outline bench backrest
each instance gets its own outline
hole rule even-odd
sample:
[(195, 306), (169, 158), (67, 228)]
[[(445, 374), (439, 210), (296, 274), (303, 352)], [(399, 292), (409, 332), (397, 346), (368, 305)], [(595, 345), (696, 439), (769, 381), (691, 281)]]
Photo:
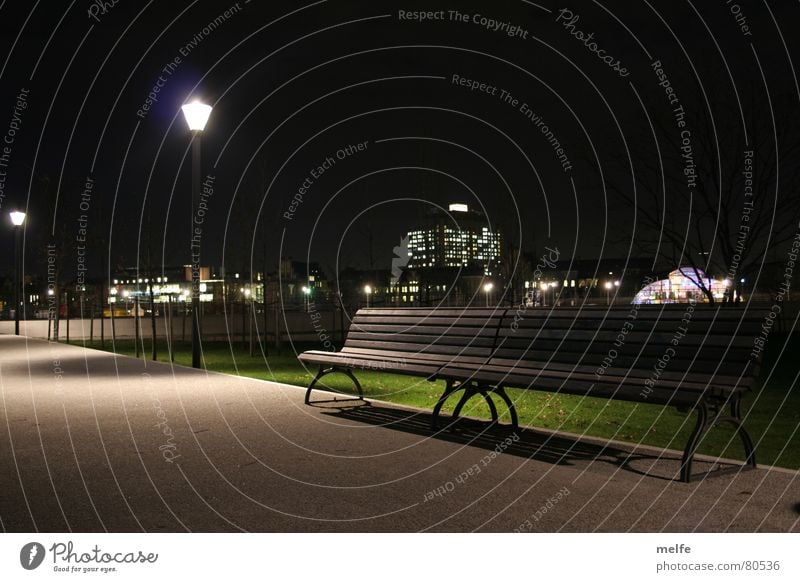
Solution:
[(757, 373), (758, 360), (750, 359), (754, 337), (759, 333), (764, 315), (762, 311), (723, 306), (672, 304), (611, 307), (499, 309), (465, 308), (370, 308), (358, 310), (349, 329), (343, 351), (367, 353), (397, 352), (434, 357), (445, 355), (474, 358), (475, 362), (512, 366), (521, 361), (546, 362), (550, 369), (599, 374), (624, 374), (634, 377), (650, 377), (656, 371), (659, 378), (679, 380), (691, 376), (697, 379), (714, 379), (748, 387)]
[(508, 311), (499, 334), (500, 340), (492, 358), (495, 362), (527, 360), (545, 361), (557, 368), (561, 365), (566, 369), (601, 374), (620, 373), (635, 377), (654, 377), (679, 380), (685, 378), (727, 380), (740, 385), (749, 385), (757, 373), (758, 360), (750, 360), (754, 337), (759, 333), (764, 315), (762, 311), (703, 304), (673, 304), (571, 309)]
[(447, 308), (426, 309), (408, 308), (367, 308), (358, 310), (349, 329), (343, 351), (386, 351), (418, 354), (468, 356), (483, 360), (490, 357), (496, 345), (498, 333), (505, 309)]

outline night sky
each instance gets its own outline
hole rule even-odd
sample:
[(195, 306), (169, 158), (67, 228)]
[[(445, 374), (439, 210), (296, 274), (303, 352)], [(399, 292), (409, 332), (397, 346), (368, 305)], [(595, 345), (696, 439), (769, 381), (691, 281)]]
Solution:
[[(531, 254), (556, 245), (565, 259), (658, 255), (643, 243), (659, 231), (641, 220), (642, 211), (658, 215), (665, 224), (719, 221), (719, 216), (705, 216), (671, 191), (684, 188), (686, 166), (675, 146), (681, 135), (664, 78), (687, 113), (698, 170), (740, 186), (742, 151), (755, 144), (761, 191), (775, 193), (758, 201), (762, 215), (786, 214), (782, 197), (792, 196), (795, 131), (800, 93), (792, 61), (798, 62), (798, 2), (648, 0), (556, 3), (515, 0), (492, 2), (289, 2), (229, 1), (96, 3), (84, 0), (71, 2), (0, 2), (0, 134), (15, 132), (2, 168), (2, 214), (15, 207), (27, 209), (26, 272), (42, 273), (43, 246), (52, 238), (74, 242), (80, 213), (86, 214), (89, 277), (106, 277), (118, 267), (149, 263), (170, 266), (188, 262), (191, 174), (190, 135), (179, 108), (196, 97), (215, 106), (203, 136), (203, 177), (212, 176), (213, 190), (203, 230), (203, 263), (244, 271), (268, 269), (275, 270), (280, 255), (319, 262), (330, 273), (347, 266), (389, 268), (398, 240), (431, 208), (461, 201), (486, 212), (488, 223)], [(77, 259), (67, 251), (61, 276), (68, 281)], [(2, 249), (11, 249), (11, 229), (0, 229)], [(640, 184), (661, 189), (661, 203), (650, 198)], [(0, 272), (10, 271), (11, 252), (1, 253)], [(739, 211), (719, 206), (720, 215), (739, 221)], [(88, 178), (91, 182), (88, 211), (80, 208)], [(560, 161), (551, 141), (556, 138), (569, 164)], [(718, 163), (703, 166), (703, 147)], [(741, 128), (748, 128), (749, 147), (741, 145)], [(301, 202), (293, 198), (306, 183)]]

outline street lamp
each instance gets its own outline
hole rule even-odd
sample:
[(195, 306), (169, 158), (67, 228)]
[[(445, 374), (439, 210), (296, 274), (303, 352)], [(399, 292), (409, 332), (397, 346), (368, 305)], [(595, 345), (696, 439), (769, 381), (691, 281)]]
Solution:
[(607, 281), (605, 284), (607, 303), (607, 305), (610, 305), (610, 290), (613, 286), (611, 282)]
[(26, 213), (19, 211), (12, 211), (9, 216), (14, 227), (14, 243), (15, 247), (14, 252), (14, 289), (15, 323), (15, 335), (19, 335), (20, 290), (21, 281), (20, 280), (20, 272), (22, 264), (21, 228), (26, 218)]
[(485, 292), (486, 307), (489, 307), (489, 298), (490, 294), (493, 289), (494, 286), (492, 282), (488, 282), (484, 284), (483, 288), (484, 294)]
[(302, 292), (304, 296), (304, 301), (307, 314), (310, 310), (310, 297), (311, 289), (307, 286), (303, 286), (302, 288)]
[(370, 296), (373, 290), (371, 286), (370, 285), (366, 285), (364, 286), (364, 290), (366, 297), (366, 307), (369, 308), (370, 304)]
[(189, 128), (192, 132), (192, 208), (190, 246), (192, 290), (192, 367), (201, 368), (200, 353), (200, 311), (199, 307), (200, 257), (200, 241), (203, 231), (195, 223), (199, 203), (201, 183), (201, 136), (211, 112), (212, 107), (197, 101), (183, 105), (181, 108)]

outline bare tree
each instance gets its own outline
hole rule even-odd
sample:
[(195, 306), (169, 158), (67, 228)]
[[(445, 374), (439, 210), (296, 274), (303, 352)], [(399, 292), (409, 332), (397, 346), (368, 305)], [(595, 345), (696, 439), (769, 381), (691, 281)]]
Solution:
[[(741, 102), (710, 95), (711, 110), (698, 102), (680, 112), (674, 104), (668, 118), (651, 118), (652, 130), (629, 142), (634, 174), (632, 184), (627, 156), (616, 158), (628, 170), (627, 183), (615, 176), (605, 176), (607, 186), (627, 205), (636, 209), (636, 232), (625, 231), (625, 236), (632, 236), (639, 249), (682, 269), (712, 304), (715, 299), (703, 273), (722, 275), (731, 282), (724, 301), (732, 301), (735, 289), (741, 295), (741, 279), (757, 273), (765, 256), (783, 246), (795, 236), (800, 215), (800, 196), (795, 195), (800, 181), (800, 135), (790, 107), (769, 100), (752, 87)], [(678, 126), (678, 118), (686, 124)]]

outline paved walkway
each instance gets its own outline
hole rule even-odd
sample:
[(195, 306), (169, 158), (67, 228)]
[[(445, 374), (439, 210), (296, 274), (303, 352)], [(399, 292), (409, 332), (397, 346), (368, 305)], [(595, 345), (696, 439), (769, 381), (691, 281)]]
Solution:
[[(430, 435), (427, 413), (376, 403), (332, 402), (304, 407), (300, 388), (132, 359), (94, 350), (0, 335), (0, 527), (6, 531), (512, 531), (519, 528), (538, 531), (800, 531), (800, 473), (760, 469), (686, 485), (668, 478), (677, 471), (677, 452), (664, 459), (650, 449), (631, 454), (626, 446), (531, 430), (482, 436), (478, 422), (458, 434)], [(491, 452), (510, 442), (502, 455)]]

